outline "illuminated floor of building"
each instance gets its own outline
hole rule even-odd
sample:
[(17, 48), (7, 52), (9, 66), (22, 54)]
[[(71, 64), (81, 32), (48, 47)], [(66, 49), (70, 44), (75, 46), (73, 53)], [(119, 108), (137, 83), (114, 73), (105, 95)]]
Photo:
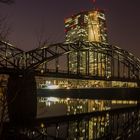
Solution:
[(58, 78), (41, 77), (36, 77), (37, 87), (38, 88), (45, 88), (49, 89), (60, 88), (70, 89), (71, 88), (102, 88), (107, 87), (105, 88), (114, 87), (137, 87), (137, 83), (135, 82), (129, 82), (115, 81), (111, 81), (95, 80), (90, 80), (74, 79)]

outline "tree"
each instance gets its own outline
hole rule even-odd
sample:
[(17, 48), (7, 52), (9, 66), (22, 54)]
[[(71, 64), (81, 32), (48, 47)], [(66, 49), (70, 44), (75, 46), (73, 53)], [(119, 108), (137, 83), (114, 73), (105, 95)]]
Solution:
[(7, 16), (3, 17), (5, 16), (2, 17), (1, 15), (0, 22), (0, 40), (2, 40), (6, 41), (7, 40), (9, 35), (10, 35), (11, 29), (11, 27), (8, 21), (8, 20)]
[(4, 122), (8, 120), (8, 108), (7, 104), (6, 91), (6, 77), (3, 75), (1, 75), (0, 78), (0, 139), (2, 139), (3, 126)]
[(45, 24), (43, 21), (41, 27), (37, 30), (36, 35), (37, 44), (37, 48), (43, 47), (48, 44), (48, 40), (47, 37), (46, 39), (47, 35), (45, 28)]
[[(7, 21), (8, 18), (5, 16), (6, 17), (0, 16), (0, 40), (6, 40), (9, 34), (11, 29), (8, 23), (8, 19)], [(14, 2), (14, 0), (0, 0), (0, 3), (9, 4), (15, 3)]]
[(10, 4), (14, 3), (14, 0), (0, 0), (1, 3)]
[[(8, 119), (8, 110), (7, 103), (6, 92), (7, 88), (6, 90), (6, 85), (4, 84), (5, 82), (5, 76), (1, 75), (0, 76), (0, 139), (2, 139), (3, 127), (4, 122)], [(1, 16), (0, 21), (0, 40), (7, 40), (7, 38), (9, 34), (11, 29), (8, 23), (8, 19), (7, 21), (8, 18), (6, 16), (4, 17)], [(15, 1), (13, 0), (0, 0), (1, 3), (10, 4), (11, 4)]]

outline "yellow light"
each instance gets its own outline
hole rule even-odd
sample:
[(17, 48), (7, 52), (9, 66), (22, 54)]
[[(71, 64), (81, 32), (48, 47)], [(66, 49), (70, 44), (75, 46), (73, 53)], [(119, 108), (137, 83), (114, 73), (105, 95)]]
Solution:
[(41, 124), (41, 128), (44, 128), (44, 124), (42, 122)]

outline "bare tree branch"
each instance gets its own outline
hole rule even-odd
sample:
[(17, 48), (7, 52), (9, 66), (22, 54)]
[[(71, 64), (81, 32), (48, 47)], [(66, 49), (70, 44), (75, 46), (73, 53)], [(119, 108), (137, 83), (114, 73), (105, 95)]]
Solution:
[(0, 40), (4, 40), (7, 41), (9, 34), (10, 36), (11, 31), (11, 27), (8, 20), (7, 16), (3, 17), (1, 15), (0, 22)]
[[(9, 18), (0, 16), (0, 40), (5, 40), (6, 41), (9, 34), (11, 30), (11, 29), (9, 25), (9, 23), (7, 19)], [(14, 2), (14, 0), (0, 0), (0, 3), (9, 4), (15, 3)]]
[(14, 0), (0, 0), (0, 2), (7, 4), (11, 4), (14, 3)]
[(41, 28), (40, 27), (36, 34), (37, 39), (36, 37), (37, 41), (37, 47), (44, 47), (47, 43), (48, 45), (48, 39), (46, 38), (47, 36), (45, 28), (45, 24), (43, 22)]
[(6, 92), (5, 79), (4, 75), (0, 75), (0, 139), (2, 139), (3, 126), (4, 122), (8, 119), (8, 110), (7, 103)]

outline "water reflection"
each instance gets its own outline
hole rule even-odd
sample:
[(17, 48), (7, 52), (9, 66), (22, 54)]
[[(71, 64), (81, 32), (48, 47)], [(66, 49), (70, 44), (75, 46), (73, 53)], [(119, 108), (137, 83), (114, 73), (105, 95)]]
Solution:
[[(39, 97), (38, 100), (38, 117), (45, 117), (52, 116), (67, 115), (76, 114), (97, 111), (110, 110), (108, 109), (126, 106), (133, 106), (137, 104), (137, 101), (123, 101), (117, 100), (119, 101), (113, 100), (114, 101), (108, 100), (97, 100), (77, 99), (73, 99), (69, 98), (63, 99), (65, 98), (45, 97)], [(60, 134), (63, 133), (62, 137), (63, 136), (65, 135), (65, 136), (69, 137), (70, 140), (78, 139), (83, 140), (87, 140), (85, 139), (91, 140), (96, 139), (105, 135), (105, 133), (109, 131), (108, 129), (110, 129), (110, 123), (112, 126), (112, 117), (111, 119), (108, 113), (101, 116), (88, 118), (81, 121), (76, 121), (68, 122), (70, 123), (63, 125), (65, 124), (60, 125), (58, 129)], [(48, 132), (51, 136), (53, 132), (54, 131), (51, 131), (56, 129), (54, 127), (50, 127), (48, 128)], [(121, 118), (123, 119), (123, 115)]]

